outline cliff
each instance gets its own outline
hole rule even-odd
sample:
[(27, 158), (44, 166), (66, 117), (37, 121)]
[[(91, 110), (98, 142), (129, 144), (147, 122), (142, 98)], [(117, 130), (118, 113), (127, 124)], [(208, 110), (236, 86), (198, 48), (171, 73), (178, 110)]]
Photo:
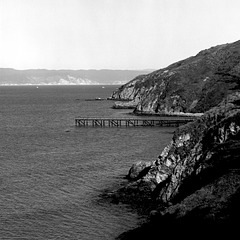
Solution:
[[(236, 92), (231, 94), (227, 97), (227, 101), (223, 101), (208, 111), (201, 117), (192, 122), (180, 127), (175, 131), (171, 142), (153, 162), (138, 162), (131, 167), (127, 176), (129, 180), (127, 184), (108, 196), (116, 202), (128, 203), (137, 208), (142, 208), (146, 211), (155, 210), (151, 212), (151, 222), (144, 225), (140, 228), (123, 235), (119, 239), (132, 239), (137, 236), (139, 238), (159, 234), (162, 236), (166, 233), (169, 237), (169, 231), (185, 228), (199, 230), (204, 234), (208, 231), (225, 232), (237, 230), (233, 227), (238, 221), (240, 210), (239, 204), (240, 190), (240, 92)], [(185, 236), (183, 232), (175, 232), (177, 236)], [(165, 230), (160, 231), (161, 228)]]
[(127, 100), (132, 101), (137, 105), (134, 111), (136, 113), (165, 114), (182, 113), (190, 112), (194, 113), (199, 112), (204, 112), (219, 103), (227, 94), (231, 92), (232, 84), (228, 83), (231, 77), (240, 77), (240, 41), (238, 41), (233, 43), (216, 46), (206, 50), (201, 51), (197, 55), (175, 63), (165, 68), (153, 72), (149, 74), (141, 75), (135, 78), (126, 84), (120, 87), (117, 91), (112, 94), (112, 99), (119, 100)]

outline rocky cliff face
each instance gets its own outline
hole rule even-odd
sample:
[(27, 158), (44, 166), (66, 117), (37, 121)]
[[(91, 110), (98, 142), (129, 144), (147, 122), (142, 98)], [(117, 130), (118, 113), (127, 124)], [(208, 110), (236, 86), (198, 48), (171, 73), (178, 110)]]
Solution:
[[(223, 101), (218, 106), (211, 109), (195, 121), (178, 128), (175, 132), (171, 142), (163, 151), (156, 160), (151, 163), (138, 163), (131, 168), (127, 177), (132, 181), (121, 190), (125, 191), (130, 189), (139, 191), (143, 185), (145, 190), (152, 194), (146, 197), (154, 196), (160, 203), (167, 203), (177, 201), (188, 195), (202, 185), (202, 180), (207, 182), (211, 180), (212, 172), (221, 174), (221, 170), (225, 170), (230, 168), (238, 167), (238, 163), (234, 157), (235, 149), (237, 154), (240, 137), (240, 106), (238, 105), (240, 100), (240, 93), (234, 93), (228, 97), (228, 102)], [(228, 155), (231, 155), (231, 159), (227, 159)], [(210, 179), (206, 180), (205, 175)]]
[(127, 100), (132, 101), (138, 106), (134, 109), (136, 113), (158, 113), (162, 114), (186, 112), (204, 112), (219, 103), (226, 96), (227, 92), (232, 86), (224, 80), (224, 76), (230, 74), (236, 77), (240, 77), (240, 40), (234, 43), (221, 45), (199, 52), (197, 55), (171, 65), (167, 67), (153, 72), (149, 74), (138, 76), (128, 83), (120, 87), (117, 91), (112, 94), (112, 98), (118, 100)]
[(197, 224), (223, 224), (223, 225), (235, 223), (235, 218), (240, 212), (240, 208), (238, 205), (240, 193), (240, 92), (236, 92), (228, 96), (228, 101), (223, 101), (218, 105), (205, 113), (203, 116), (192, 122), (178, 128), (175, 132), (171, 142), (162, 152), (156, 160), (152, 162), (140, 162), (133, 165), (128, 174), (129, 183), (116, 191), (113, 195), (116, 200), (124, 202), (151, 208), (154, 204), (157, 209), (154, 213), (156, 220), (155, 224), (178, 224), (190, 224), (193, 220)]

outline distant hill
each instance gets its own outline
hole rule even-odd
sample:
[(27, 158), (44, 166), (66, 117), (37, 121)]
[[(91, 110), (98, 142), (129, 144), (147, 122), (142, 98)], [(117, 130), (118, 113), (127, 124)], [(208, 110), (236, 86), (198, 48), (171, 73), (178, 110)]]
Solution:
[(120, 87), (117, 91), (113, 93), (112, 98), (118, 100), (130, 100), (136, 105), (135, 112), (138, 113), (177, 114), (187, 112), (203, 112), (218, 104), (226, 95), (232, 91), (232, 82), (240, 81), (240, 41), (232, 43), (220, 45), (201, 51), (196, 55), (175, 63), (165, 68), (153, 72), (149, 74), (141, 75), (135, 78), (126, 84)]
[(129, 81), (133, 78), (141, 74), (145, 74), (151, 72), (151, 70), (110, 70), (106, 69), (98, 70), (90, 69), (92, 70), (55, 70), (37, 69), (21, 70), (17, 70), (10, 68), (0, 68), (0, 85), (39, 85), (37, 84), (46, 85), (96, 85), (100, 84), (121, 85)]

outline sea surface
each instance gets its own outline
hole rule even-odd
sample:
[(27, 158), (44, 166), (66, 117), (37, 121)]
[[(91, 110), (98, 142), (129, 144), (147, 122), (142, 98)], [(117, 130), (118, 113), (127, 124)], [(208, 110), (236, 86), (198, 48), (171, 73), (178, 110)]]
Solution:
[(173, 128), (153, 128), (149, 127), (141, 128), (92, 128), (74, 127), (74, 118), (79, 116), (128, 117), (126, 110), (116, 110), (111, 108), (113, 101), (85, 101), (86, 99), (103, 98), (108, 98), (117, 86), (3, 86), (0, 89), (0, 239), (46, 240), (51, 239), (79, 239), (84, 240), (113, 239), (123, 232), (132, 229), (138, 225), (142, 218), (127, 205), (107, 203), (99, 200), (99, 196), (104, 190), (124, 181), (124, 177), (133, 163), (140, 160), (149, 161), (154, 160), (169, 142), (172, 136)]

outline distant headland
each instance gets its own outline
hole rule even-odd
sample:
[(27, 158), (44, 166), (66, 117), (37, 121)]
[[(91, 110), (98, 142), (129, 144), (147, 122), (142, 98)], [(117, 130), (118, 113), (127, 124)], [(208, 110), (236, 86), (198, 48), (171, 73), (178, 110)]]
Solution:
[(3, 85), (121, 85), (126, 83), (136, 76), (149, 73), (154, 70), (115, 70), (105, 69), (97, 70), (93, 69), (85, 70), (58, 70), (36, 69), (18, 70), (11, 68), (0, 68), (0, 86)]

